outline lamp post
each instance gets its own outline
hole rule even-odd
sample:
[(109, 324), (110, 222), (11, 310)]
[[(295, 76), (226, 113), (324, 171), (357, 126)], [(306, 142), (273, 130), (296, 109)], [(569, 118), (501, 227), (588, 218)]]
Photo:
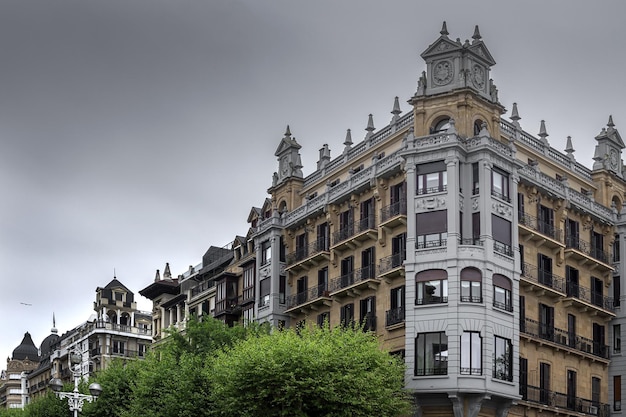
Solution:
[(93, 383), (89, 385), (89, 390), (92, 395), (81, 394), (78, 388), (81, 375), (82, 355), (81, 353), (75, 350), (71, 350), (69, 353), (70, 370), (73, 376), (74, 382), (74, 390), (71, 392), (62, 392), (63, 385), (61, 380), (56, 378), (51, 379), (49, 383), (50, 386), (58, 398), (68, 400), (69, 409), (73, 412), (74, 417), (78, 417), (78, 413), (82, 411), (83, 405), (85, 401), (92, 402), (101, 394), (102, 389), (99, 383)]

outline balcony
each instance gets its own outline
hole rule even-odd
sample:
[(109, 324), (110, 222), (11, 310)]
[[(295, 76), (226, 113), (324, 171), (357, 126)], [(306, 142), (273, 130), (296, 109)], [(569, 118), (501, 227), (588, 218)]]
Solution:
[(377, 238), (377, 234), (374, 215), (371, 215), (352, 224), (348, 225), (333, 233), (332, 242), (332, 248), (341, 251), (345, 249), (354, 249), (360, 246), (365, 241), (370, 240), (374, 240)]
[(405, 272), (404, 268), (403, 263), (405, 259), (405, 252), (397, 253), (381, 259), (378, 266), (378, 277), (387, 281), (391, 281), (393, 278), (400, 277), (404, 276)]
[(307, 310), (313, 310), (322, 305), (331, 305), (331, 300), (327, 286), (324, 283), (299, 293), (291, 295), (286, 299), (287, 307), (286, 312), (294, 312), (298, 311), (303, 312)]
[(529, 340), (533, 340), (542, 343), (545, 341), (551, 342), (559, 347), (564, 347), (577, 354), (594, 358), (600, 358), (608, 363), (609, 357), (609, 346), (600, 343), (584, 337), (579, 336), (562, 329), (557, 328), (528, 318), (520, 323), (520, 336), (526, 335)]
[(525, 262), (522, 266), (520, 285), (524, 287), (531, 292), (536, 292), (542, 296), (544, 295), (549, 297), (556, 298), (565, 296), (565, 280), (562, 278), (548, 271), (540, 270), (536, 267)]
[(519, 213), (518, 217), (518, 221), (520, 237), (520, 243), (524, 243), (530, 241), (534, 242), (537, 247), (544, 246), (554, 249), (561, 248), (564, 246), (562, 242), (562, 230), (557, 228), (550, 224), (540, 220), (533, 216), (523, 213)]
[(610, 258), (609, 253), (592, 245), (588, 242), (579, 239), (574, 236), (568, 236), (565, 240), (565, 252), (564, 250), (565, 259), (573, 259), (577, 261), (579, 266), (587, 265), (590, 270), (598, 269), (603, 272), (612, 271), (615, 269), (610, 265)]
[(307, 270), (323, 262), (327, 262), (330, 258), (330, 254), (328, 244), (328, 239), (322, 238), (306, 246), (298, 249), (294, 252), (287, 255), (286, 260), (286, 270), (297, 272), (296, 271), (302, 269)]
[(331, 281), (329, 290), (332, 296), (355, 296), (359, 294), (359, 290), (367, 288), (375, 289), (379, 286), (380, 282), (376, 276), (376, 268), (374, 265), (370, 265), (345, 274), (338, 278)]
[(520, 392), (523, 401), (553, 408), (560, 413), (564, 410), (568, 410), (589, 415), (604, 417), (609, 417), (611, 413), (609, 404), (604, 404), (590, 400), (584, 399), (577, 396), (560, 393), (544, 389), (543, 388), (520, 384)]
[(380, 226), (389, 229), (402, 225), (405, 226), (406, 224), (407, 204), (406, 200), (401, 200), (381, 209), (381, 219)]
[(360, 326), (363, 330), (365, 332), (370, 331), (375, 332), (376, 330), (376, 317), (373, 313), (368, 313), (362, 318), (360, 322)]
[(416, 249), (420, 250), (425, 249), (431, 249), (441, 247), (446, 247), (447, 245), (447, 239), (445, 238), (439, 238), (441, 239), (437, 239), (425, 241), (417, 241), (416, 244)]
[(389, 327), (404, 323), (405, 319), (405, 310), (404, 306), (395, 308), (386, 311), (386, 327)]
[(511, 245), (497, 241), (493, 240), (493, 247), (494, 253), (499, 253), (508, 257), (512, 257), (514, 256), (513, 251)]
[(226, 299), (216, 300), (215, 310), (214, 314), (216, 318), (217, 317), (223, 315), (237, 315), (241, 312), (241, 308), (243, 299), (242, 296), (237, 296)]
[(606, 318), (610, 318), (615, 316), (615, 310), (614, 299), (595, 292), (589, 288), (570, 282), (566, 284), (566, 294), (567, 298), (564, 302), (564, 307), (573, 306), (582, 311), (594, 310), (595, 313)]

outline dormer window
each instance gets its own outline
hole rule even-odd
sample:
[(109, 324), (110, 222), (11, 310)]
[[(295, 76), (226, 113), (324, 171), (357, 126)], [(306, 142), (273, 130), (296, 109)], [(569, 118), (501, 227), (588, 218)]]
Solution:
[(329, 187), (331, 187), (331, 188), (339, 184), (340, 183), (340, 179), (339, 178), (329, 183)]

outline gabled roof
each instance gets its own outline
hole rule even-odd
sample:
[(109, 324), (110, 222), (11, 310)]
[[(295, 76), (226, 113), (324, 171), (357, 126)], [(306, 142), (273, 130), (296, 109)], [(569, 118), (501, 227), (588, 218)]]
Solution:
[(447, 35), (442, 35), (421, 54), (420, 56), (425, 59), (434, 56), (442, 54), (447, 54), (453, 51), (462, 50), (463, 48), (461, 44), (448, 38)]
[[(105, 289), (110, 289), (121, 288), (128, 292), (132, 292), (131, 291), (115, 278), (109, 282), (104, 288)], [(101, 287), (97, 287), (95, 291), (98, 291), (102, 289)]]
[(468, 51), (472, 52), (476, 56), (482, 59), (487, 65), (492, 66), (496, 64), (496, 63), (492, 55), (491, 55), (483, 41), (477, 41), (468, 46)]
[(255, 218), (257, 218), (261, 217), (262, 211), (260, 208), (256, 207), (252, 207), (249, 214), (247, 221), (248, 223), (252, 222)]

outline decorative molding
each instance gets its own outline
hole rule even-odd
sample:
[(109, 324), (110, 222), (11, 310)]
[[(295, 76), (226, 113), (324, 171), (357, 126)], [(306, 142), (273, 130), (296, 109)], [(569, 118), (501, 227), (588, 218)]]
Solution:
[(492, 202), (492, 211), (494, 212), (501, 217), (505, 217), (508, 221), (512, 219), (512, 207), (506, 204), (499, 202)]
[(446, 208), (446, 196), (431, 196), (429, 197), (421, 198), (416, 200), (416, 208), (420, 210), (431, 210), (442, 209)]

